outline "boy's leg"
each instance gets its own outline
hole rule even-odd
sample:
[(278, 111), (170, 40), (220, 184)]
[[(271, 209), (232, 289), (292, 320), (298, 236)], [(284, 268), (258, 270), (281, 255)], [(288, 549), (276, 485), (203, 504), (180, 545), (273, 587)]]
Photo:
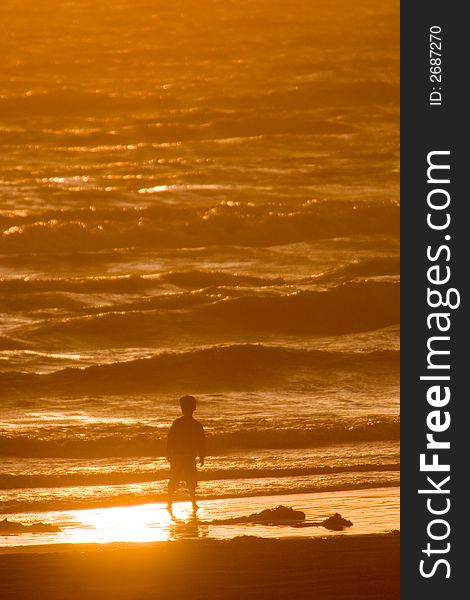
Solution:
[(195, 459), (191, 459), (187, 464), (185, 470), (185, 479), (188, 490), (190, 495), (190, 498), (193, 508), (195, 512), (198, 508), (196, 501), (197, 475), (197, 469)]
[(172, 509), (173, 497), (175, 491), (177, 486), (176, 486), (175, 482), (170, 479), (168, 483), (167, 505), (167, 507), (170, 511)]
[(170, 474), (168, 484), (167, 504), (167, 508), (171, 511), (172, 507), (174, 493), (178, 487), (180, 478), (179, 473), (180, 469), (176, 463), (170, 463)]
[(191, 502), (193, 507), (193, 510), (197, 510), (198, 506), (196, 502), (196, 482), (193, 480), (191, 480), (186, 482), (189, 491), (190, 497)]

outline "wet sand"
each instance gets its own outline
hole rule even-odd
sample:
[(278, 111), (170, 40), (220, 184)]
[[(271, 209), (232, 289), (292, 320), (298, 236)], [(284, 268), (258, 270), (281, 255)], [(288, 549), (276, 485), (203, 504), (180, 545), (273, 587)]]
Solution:
[(399, 487), (388, 487), (330, 492), (200, 500), (197, 522), (193, 517), (190, 502), (174, 502), (174, 520), (171, 519), (163, 503), (68, 511), (55, 511), (40, 513), (21, 513), (4, 515), (11, 521), (30, 524), (40, 521), (61, 528), (59, 533), (24, 533), (20, 535), (0, 536), (0, 553), (5, 546), (13, 551), (15, 547), (66, 544), (106, 543), (127, 542), (153, 542), (189, 538), (229, 539), (242, 535), (246, 535), (267, 538), (304, 537), (309, 538), (337, 535), (337, 531), (330, 531), (322, 527), (295, 528), (280, 525), (273, 527), (257, 524), (208, 525), (211, 521), (248, 515), (281, 505), (304, 511), (308, 522), (320, 522), (337, 512), (352, 522), (353, 526), (346, 528), (341, 535), (351, 536), (386, 533), (399, 529)]
[(10, 549), (15, 554), (0, 554), (0, 577), (3, 599), (71, 599), (156, 600), (189, 599), (193, 600), (302, 599), (399, 599), (399, 534), (360, 536), (338, 536), (322, 539), (265, 539), (253, 537), (242, 537), (231, 540), (183, 540), (145, 544), (69, 545)]

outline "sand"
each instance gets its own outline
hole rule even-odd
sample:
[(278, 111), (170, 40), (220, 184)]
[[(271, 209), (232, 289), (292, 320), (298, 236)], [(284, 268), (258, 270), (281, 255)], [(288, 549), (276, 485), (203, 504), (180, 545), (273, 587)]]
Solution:
[(183, 540), (142, 544), (71, 545), (16, 549), (14, 554), (0, 554), (1, 599), (71, 600), (75, 599), (154, 600), (164, 599), (217, 600), (356, 599), (399, 599), (399, 534), (384, 535), (343, 536), (309, 539), (265, 539), (253, 537), (243, 537), (230, 540)]
[(268, 527), (261, 525), (238, 524), (206, 526), (208, 522), (247, 515), (280, 505), (288, 506), (305, 512), (307, 520), (313, 522), (322, 521), (337, 512), (352, 522), (354, 526), (344, 529), (344, 535), (380, 534), (400, 529), (399, 487), (382, 487), (365, 489), (236, 498), (223, 498), (199, 501), (198, 522), (192, 520), (192, 509), (189, 502), (176, 502), (173, 507), (176, 522), (170, 518), (164, 503), (159, 503), (91, 509), (52, 511), (40, 513), (22, 513), (5, 515), (9, 520), (30, 525), (39, 521), (61, 528), (59, 533), (35, 533), (25, 532), (17, 536), (0, 536), (0, 553), (3, 546), (12, 550), (18, 546), (39, 546), (52, 544), (136, 542), (150, 542), (194, 538), (230, 539), (242, 535), (248, 535), (266, 538), (303, 537), (310, 538), (337, 534), (322, 527), (302, 529), (294, 529), (289, 526)]

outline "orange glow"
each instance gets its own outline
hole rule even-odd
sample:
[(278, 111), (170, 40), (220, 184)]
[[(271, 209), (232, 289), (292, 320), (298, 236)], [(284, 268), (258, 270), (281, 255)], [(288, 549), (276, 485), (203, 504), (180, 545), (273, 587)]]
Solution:
[[(2, 415), (0, 426), (0, 522), (6, 516), (0, 547), (63, 544), (94, 544), (143, 543), (192, 538), (307, 538), (339, 535), (317, 524), (338, 511), (354, 525), (342, 536), (381, 534), (399, 528), (399, 1), (225, 0), (2, 0), (0, 81), (0, 388)], [(179, 397), (194, 394), (197, 399), (196, 418), (204, 427), (208, 447), (196, 469), (170, 452), (169, 430), (180, 414)], [(307, 524), (253, 522), (252, 515), (282, 504), (305, 512)]]
[(96, 510), (78, 511), (70, 516), (76, 518), (78, 524), (77, 528), (71, 527), (67, 533), (67, 541), (74, 543), (81, 543), (96, 542), (100, 543), (117, 542), (138, 542), (163, 541), (169, 539), (169, 529), (171, 522), (171, 518), (166, 509), (152, 505), (124, 507), (116, 507), (103, 510)]

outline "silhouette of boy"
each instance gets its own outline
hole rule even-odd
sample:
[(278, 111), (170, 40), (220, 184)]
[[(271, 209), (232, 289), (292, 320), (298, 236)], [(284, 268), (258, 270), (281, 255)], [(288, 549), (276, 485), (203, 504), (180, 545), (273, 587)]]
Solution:
[(172, 423), (167, 439), (167, 458), (170, 463), (170, 476), (168, 484), (168, 498), (167, 507), (170, 512), (172, 508), (173, 496), (175, 491), (182, 480), (186, 483), (194, 510), (197, 511), (196, 497), (197, 475), (196, 456), (199, 456), (199, 465), (203, 466), (206, 453), (205, 434), (202, 424), (193, 418), (193, 413), (196, 409), (196, 399), (192, 396), (187, 395), (180, 398), (180, 404), (183, 415)]

